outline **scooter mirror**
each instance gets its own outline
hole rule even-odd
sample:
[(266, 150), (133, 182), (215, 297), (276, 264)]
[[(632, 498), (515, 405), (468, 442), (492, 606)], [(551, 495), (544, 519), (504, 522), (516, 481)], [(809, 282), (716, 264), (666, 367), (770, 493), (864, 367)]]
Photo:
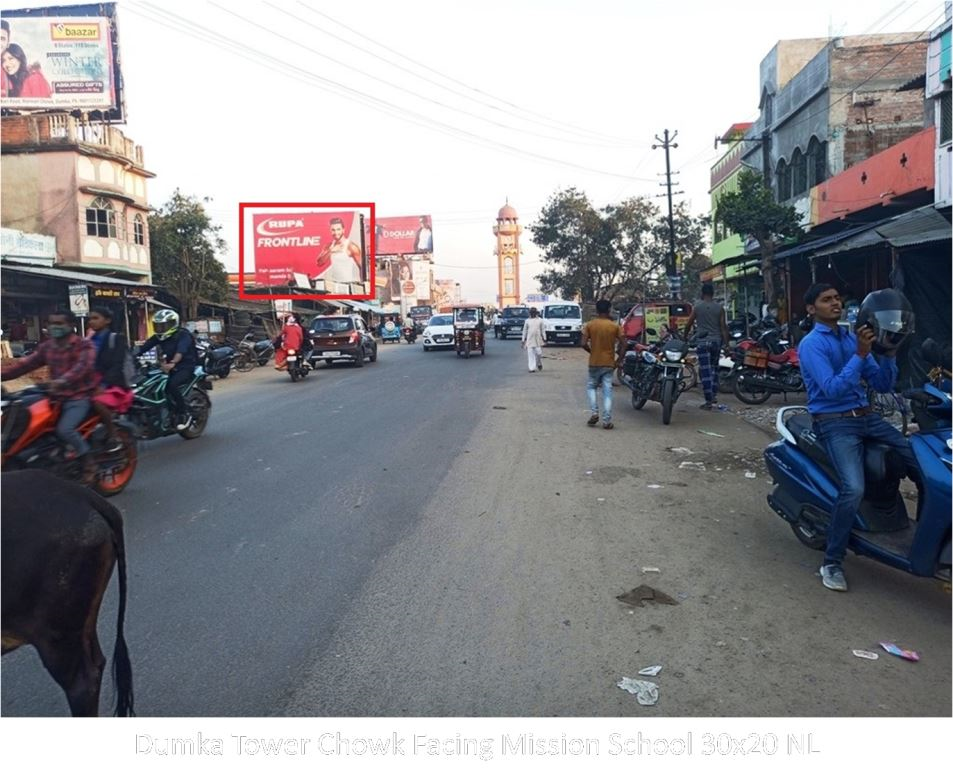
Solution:
[(658, 335), (655, 329), (651, 328), (646, 328), (645, 330), (645, 334), (649, 336), (656, 336)]

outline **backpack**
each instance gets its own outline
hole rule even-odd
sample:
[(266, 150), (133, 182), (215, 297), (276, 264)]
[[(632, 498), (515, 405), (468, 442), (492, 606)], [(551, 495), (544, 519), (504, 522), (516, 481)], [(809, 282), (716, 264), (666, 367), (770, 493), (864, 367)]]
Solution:
[[(131, 352), (127, 345), (122, 365), (123, 386), (127, 389), (132, 389), (136, 378), (136, 366)], [(112, 351), (115, 348), (117, 333), (111, 332), (109, 338), (109, 347)]]

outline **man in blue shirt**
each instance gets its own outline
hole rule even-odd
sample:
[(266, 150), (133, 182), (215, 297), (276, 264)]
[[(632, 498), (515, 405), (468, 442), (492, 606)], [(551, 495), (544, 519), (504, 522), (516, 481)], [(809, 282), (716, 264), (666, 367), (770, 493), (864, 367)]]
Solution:
[(801, 342), (798, 349), (801, 368), (808, 394), (808, 409), (814, 420), (814, 431), (825, 448), (840, 479), (840, 492), (831, 513), (824, 562), (820, 570), (824, 586), (835, 591), (847, 591), (847, 585), (842, 565), (850, 532), (864, 495), (864, 442), (868, 441), (886, 444), (895, 449), (909, 466), (915, 465), (913, 453), (906, 439), (869, 407), (863, 378), (878, 392), (891, 392), (897, 378), (896, 350), (886, 352), (878, 361), (871, 352), (877, 334), (869, 327), (859, 327), (856, 335), (838, 326), (843, 310), (842, 300), (837, 289), (827, 283), (816, 283), (809, 288), (804, 297), (807, 312), (815, 321), (814, 328)]

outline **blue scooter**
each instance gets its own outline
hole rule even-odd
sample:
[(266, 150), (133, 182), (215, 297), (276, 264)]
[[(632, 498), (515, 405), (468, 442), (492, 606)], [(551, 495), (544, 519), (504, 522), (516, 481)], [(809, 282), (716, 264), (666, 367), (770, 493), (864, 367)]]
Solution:
[[(866, 446), (865, 468), (866, 492), (848, 541), (850, 551), (919, 576), (934, 577), (949, 582), (951, 577), (951, 470), (953, 466), (953, 441), (951, 435), (951, 401), (948, 379), (930, 381), (920, 388), (903, 393), (920, 413), (920, 431), (909, 438), (922, 480), (918, 483), (919, 503), (915, 520), (910, 519), (898, 486), (906, 468), (898, 455), (882, 444), (871, 443)], [(823, 550), (830, 512), (838, 494), (838, 480), (825, 449), (813, 432), (812, 419), (803, 405), (779, 408), (775, 425), (782, 438), (765, 448), (764, 459), (775, 486), (767, 498), (769, 506), (790, 525), (797, 539), (812, 549)], [(936, 344), (929, 340), (923, 346), (924, 357), (943, 371)]]

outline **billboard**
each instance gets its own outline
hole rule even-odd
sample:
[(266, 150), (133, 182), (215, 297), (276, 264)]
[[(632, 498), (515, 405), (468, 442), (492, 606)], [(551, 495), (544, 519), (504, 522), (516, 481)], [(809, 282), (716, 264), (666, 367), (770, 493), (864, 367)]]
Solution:
[(419, 216), (377, 218), (375, 226), (375, 252), (379, 254), (389, 254), (393, 255), (417, 253), (431, 253), (433, 249), (432, 221), (429, 215)]
[(258, 286), (292, 286), (297, 284), (296, 275), (306, 275), (316, 288), (336, 294), (349, 294), (349, 285), (362, 282), (367, 279), (364, 263), (364, 252), (361, 240), (361, 216), (355, 211), (299, 212), (289, 208), (282, 212), (252, 213), (254, 240), (255, 281)]
[(121, 71), (119, 65), (118, 40), (114, 2), (92, 5), (51, 7), (3, 11), (3, 50), (0, 56), (2, 87), (0, 91), (0, 108), (13, 110), (60, 110), (70, 112), (83, 112), (115, 122), (124, 121)]

